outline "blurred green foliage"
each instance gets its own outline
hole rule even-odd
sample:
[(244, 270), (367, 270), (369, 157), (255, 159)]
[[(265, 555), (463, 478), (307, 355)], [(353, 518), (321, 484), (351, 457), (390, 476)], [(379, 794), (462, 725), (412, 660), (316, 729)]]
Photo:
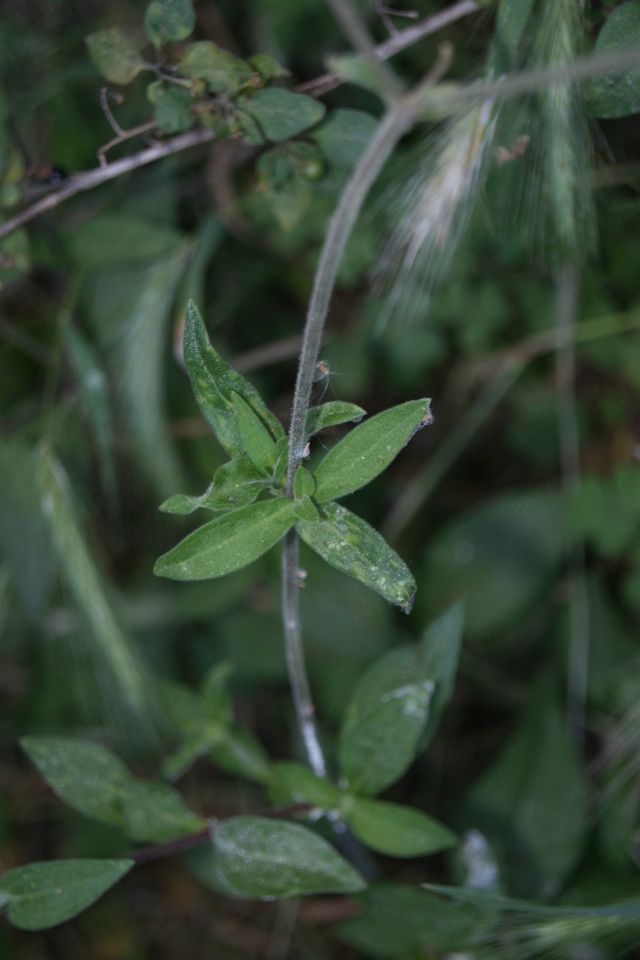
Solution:
[[(315, 957), (447, 957), (493, 929), (496, 907), (436, 900), (420, 883), (471, 883), (482, 867), (502, 893), (560, 903), (596, 904), (637, 895), (640, 571), (639, 360), (640, 163), (636, 116), (626, 116), (631, 100), (598, 125), (589, 177), (596, 194), (599, 244), (580, 270), (576, 388), (583, 481), (570, 497), (563, 492), (553, 345), (538, 346), (556, 324), (552, 256), (540, 257), (533, 216), (539, 195), (536, 112), (516, 103), (494, 143), (509, 150), (522, 133), (532, 139), (527, 154), (500, 166), (491, 155), (487, 181), (450, 269), (427, 305), (408, 284), (400, 293), (414, 318), (390, 320), (374, 277), (404, 183), (441, 127), (429, 124), (406, 139), (388, 165), (349, 243), (332, 309), (313, 401), (353, 401), (372, 415), (416, 396), (431, 395), (436, 420), (386, 473), (352, 500), (366, 520), (378, 529), (426, 466), (433, 471), (394, 542), (417, 580), (416, 606), (409, 619), (302, 547), (304, 636), (321, 731), (333, 771), (344, 749), (343, 718), (372, 662), (402, 665), (429, 623), (456, 601), (465, 603), (467, 626), (453, 697), (434, 738), (418, 723), (418, 761), (383, 797), (430, 813), (464, 839), (455, 853), (411, 860), (376, 857), (381, 881), (352, 899), (309, 899), (299, 906), (234, 902), (196, 878), (211, 875), (200, 851), (138, 869), (85, 915), (46, 934), (0, 928), (0, 954), (14, 958)], [(2, 868), (61, 857), (123, 857), (128, 843), (116, 827), (99, 827), (62, 807), (17, 747), (18, 737), (49, 734), (94, 740), (118, 752), (137, 776), (175, 779), (193, 818), (256, 815), (278, 795), (268, 773), (271, 760), (301, 760), (287, 685), (279, 615), (279, 565), (275, 551), (222, 581), (176, 585), (152, 577), (153, 560), (194, 527), (191, 519), (157, 513), (161, 500), (179, 489), (199, 495), (225, 459), (192, 400), (181, 357), (185, 305), (196, 298), (219, 352), (248, 375), (283, 422), (288, 419), (298, 339), (327, 219), (382, 107), (371, 92), (347, 83), (327, 95), (298, 137), (285, 107), (262, 146), (260, 100), (247, 95), (240, 138), (194, 147), (82, 193), (9, 236), (0, 246), (0, 668)], [(0, 199), (5, 217), (97, 163), (97, 150), (114, 136), (100, 103), (101, 77), (86, 52), (85, 37), (117, 26), (143, 50), (144, 4), (127, 0), (5, 0), (0, 11)], [(247, 78), (239, 65), (258, 52), (272, 59), (251, 63), (278, 99), (278, 63), (298, 85), (324, 72), (327, 55), (348, 50), (321, 0), (199, 1), (194, 40), (229, 52), (239, 90)], [(123, 129), (154, 120), (167, 135), (188, 129), (193, 120), (180, 86), (149, 87), (141, 74), (108, 102)], [(575, 664), (569, 658), (572, 551), (584, 549), (589, 606), (586, 717), (579, 737), (565, 723)], [(450, 79), (463, 80), (481, 71), (493, 32), (493, 14), (486, 10), (445, 32), (456, 48)], [(516, 943), (513, 956), (576, 957), (571, 945), (585, 942), (598, 960), (622, 954), (629, 944), (578, 931), (571, 942), (547, 939), (536, 954)], [(467, 432), (453, 461), (442, 457), (448, 439), (490, 395), (511, 356), (521, 365), (489, 413)], [(432, 62), (441, 34), (409, 48), (394, 61), (401, 78), (415, 83)], [(218, 84), (220, 57), (200, 46), (183, 68), (194, 83)], [(636, 18), (638, 4), (593, 1), (587, 27), (593, 41), (608, 16)], [(146, 134), (114, 148), (108, 159), (144, 148)], [(371, 4), (360, 3), (378, 40), (386, 34)], [(318, 437), (328, 447), (348, 429), (338, 424)], [(437, 0), (418, 0), (420, 18), (444, 8)], [(470, 831), (482, 832), (485, 860), (475, 854)], [(180, 56), (180, 23), (167, 49)], [(159, 28), (150, 14), (145, 28), (152, 41)]]

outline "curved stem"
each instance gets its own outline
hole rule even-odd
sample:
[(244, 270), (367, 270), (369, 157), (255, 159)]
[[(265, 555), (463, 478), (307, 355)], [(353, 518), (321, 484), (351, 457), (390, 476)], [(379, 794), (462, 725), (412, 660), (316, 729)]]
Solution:
[(287, 483), (288, 496), (293, 495), (293, 480), (297, 466), (303, 458), (306, 441), (305, 422), (326, 319), (339, 265), (352, 230), (367, 194), (399, 140), (412, 124), (415, 110), (406, 100), (390, 108), (384, 116), (346, 186), (330, 222), (314, 279), (313, 289), (307, 314), (296, 382), (289, 435), (289, 461)]
[[(339, 265), (347, 242), (367, 194), (399, 140), (412, 124), (414, 116), (413, 101), (406, 100), (391, 107), (384, 116), (346, 186), (328, 228), (315, 276), (312, 294), (307, 315), (297, 377), (289, 434), (289, 457), (286, 494), (293, 496), (295, 470), (303, 458), (306, 441), (305, 421), (310, 402), (311, 391), (326, 319)], [(298, 536), (293, 530), (285, 538), (282, 562), (282, 610), (288, 670), (298, 725), (311, 768), (320, 776), (326, 776), (326, 764), (316, 729), (315, 714), (304, 658), (299, 603)]]

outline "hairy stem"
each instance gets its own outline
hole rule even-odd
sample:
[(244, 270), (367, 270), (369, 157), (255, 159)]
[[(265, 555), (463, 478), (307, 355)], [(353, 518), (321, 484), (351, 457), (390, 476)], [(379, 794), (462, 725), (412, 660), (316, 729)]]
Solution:
[[(399, 140), (412, 124), (414, 113), (410, 101), (402, 101), (387, 111), (346, 185), (328, 228), (314, 280), (313, 289), (306, 320), (297, 376), (289, 434), (289, 458), (286, 495), (293, 496), (295, 470), (304, 456), (306, 440), (305, 421), (310, 402), (311, 391), (326, 319), (339, 265), (349, 237), (367, 194)], [(325, 776), (326, 765), (318, 737), (303, 650), (299, 603), (298, 538), (294, 531), (285, 538), (282, 563), (282, 610), (288, 669), (298, 725), (310, 765), (316, 774)]]

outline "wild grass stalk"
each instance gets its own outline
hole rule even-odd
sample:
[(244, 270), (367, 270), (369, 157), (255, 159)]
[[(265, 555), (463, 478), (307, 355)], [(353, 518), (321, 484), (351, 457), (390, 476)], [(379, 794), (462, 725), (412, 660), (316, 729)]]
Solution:
[[(580, 85), (575, 80), (552, 81), (538, 93), (539, 129), (532, 142), (532, 151), (536, 169), (530, 185), (532, 211), (541, 211), (537, 216), (541, 248), (546, 249), (554, 264), (559, 256), (564, 260), (579, 261), (592, 248), (595, 237), (591, 181), (592, 153), (587, 119)], [(540, 69), (567, 69), (583, 53), (585, 45), (585, 19), (584, 0), (544, 0), (538, 20), (539, 28), (533, 50), (534, 66)]]
[(105, 694), (107, 701), (111, 700), (140, 722), (148, 723), (153, 714), (149, 678), (131, 642), (119, 622), (105, 584), (84, 534), (66, 472), (62, 466), (49, 451), (43, 451), (38, 463), (37, 484), (40, 493), (42, 510), (48, 524), (60, 572), (82, 619), (87, 636), (87, 646), (91, 647), (102, 676), (101, 689)]
[(493, 97), (465, 110), (448, 122), (443, 131), (430, 134), (415, 147), (411, 159), (414, 170), (405, 182), (393, 187), (384, 200), (396, 223), (381, 259), (376, 287), (387, 298), (382, 320), (398, 314), (401, 300), (411, 320), (426, 310), (433, 290), (448, 268), (471, 216), (483, 186), (493, 143), (498, 110)]

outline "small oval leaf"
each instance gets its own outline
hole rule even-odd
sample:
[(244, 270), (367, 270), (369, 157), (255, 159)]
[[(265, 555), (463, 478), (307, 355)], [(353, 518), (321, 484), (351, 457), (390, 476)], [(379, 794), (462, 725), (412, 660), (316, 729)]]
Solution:
[(4, 874), (0, 880), (0, 899), (8, 903), (8, 917), (11, 923), (24, 930), (33, 931), (45, 929), (55, 926), (71, 918), (89, 906), (126, 874), (135, 865), (133, 860), (112, 860), (70, 859), (57, 861), (39, 862), (13, 869)]
[(269, 140), (275, 142), (287, 140), (299, 134), (318, 123), (325, 115), (325, 107), (319, 101), (307, 96), (276, 87), (272, 87), (258, 91), (253, 97), (240, 99), (238, 105), (256, 121), (262, 134)]
[(100, 72), (108, 81), (118, 84), (128, 84), (132, 82), (145, 65), (142, 57), (132, 40), (120, 29), (116, 27), (94, 33), (85, 38), (91, 58)]
[(190, 534), (175, 547), (156, 560), (154, 571), (157, 575), (177, 580), (197, 580), (219, 577), (245, 566), (257, 559), (280, 540), (294, 524), (293, 502), (285, 498), (280, 498), (257, 503), (226, 514), (211, 521)]
[(168, 41), (177, 42), (183, 40), (191, 34), (195, 26), (196, 20), (195, 12), (191, 0), (152, 0), (145, 13), (144, 26), (147, 36), (156, 47), (160, 47)]
[(416, 588), (415, 580), (406, 565), (380, 534), (362, 519), (339, 504), (328, 503), (323, 505), (324, 516), (317, 519), (302, 517), (297, 526), (298, 533), (308, 545), (332, 566), (353, 577), (408, 613), (411, 608)]
[(314, 472), (316, 480), (316, 500), (324, 502), (340, 498), (366, 485), (385, 469), (394, 459), (420, 427), (430, 422), (429, 399), (420, 399), (399, 405), (382, 412), (356, 427), (325, 456)]
[(273, 899), (320, 893), (351, 893), (365, 888), (364, 880), (325, 840), (303, 826), (288, 822), (256, 817), (236, 817), (222, 823), (213, 831), (214, 867), (216, 881), (227, 892), (241, 897)]
[(353, 797), (346, 818), (353, 832), (365, 845), (378, 852), (397, 857), (413, 857), (434, 853), (454, 846), (457, 842), (456, 836), (447, 828), (422, 812), (406, 806), (374, 800)]
[(192, 80), (203, 80), (210, 93), (226, 93), (234, 96), (243, 85), (251, 80), (253, 71), (249, 64), (237, 58), (211, 41), (205, 40), (193, 43), (188, 46), (178, 66), (180, 74)]

